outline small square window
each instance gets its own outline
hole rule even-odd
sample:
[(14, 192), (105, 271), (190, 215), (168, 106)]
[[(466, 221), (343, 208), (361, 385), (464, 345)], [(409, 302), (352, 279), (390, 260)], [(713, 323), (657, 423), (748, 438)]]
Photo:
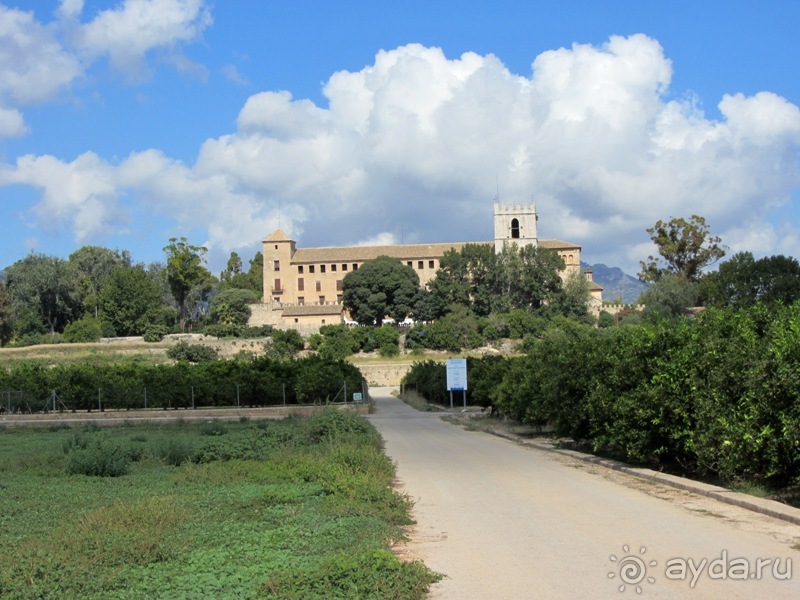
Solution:
[(325, 273), (326, 271), (326, 265), (320, 265), (320, 273)]
[(428, 267), (431, 269), (435, 268), (434, 267), (434, 262), (433, 260), (429, 260)]
[(342, 271), (347, 271), (348, 269), (348, 265), (346, 264), (342, 264)]
[(299, 265), (298, 268), (298, 274), (302, 274), (304, 273), (304, 269), (303, 265)]
[(278, 260), (274, 260), (274, 271), (280, 271), (280, 261)]
[(304, 305), (304, 297), (300, 296), (297, 300), (299, 305)]
[(407, 261), (407, 263), (406, 263), (408, 267), (413, 267), (413, 265), (412, 261)]
[(310, 265), (309, 268), (309, 273), (315, 273), (315, 267), (314, 265)]
[(336, 272), (337, 270), (337, 266), (336, 264), (332, 264), (331, 266), (331, 270), (332, 272)]
[(320, 305), (324, 305), (325, 303), (325, 296), (320, 296), (319, 299), (319, 303)]
[(421, 270), (423, 269), (424, 262), (420, 260), (419, 262), (418, 260), (418, 269)]
[(352, 268), (353, 266), (353, 270), (357, 270), (358, 268), (358, 264), (354, 263), (353, 262)]

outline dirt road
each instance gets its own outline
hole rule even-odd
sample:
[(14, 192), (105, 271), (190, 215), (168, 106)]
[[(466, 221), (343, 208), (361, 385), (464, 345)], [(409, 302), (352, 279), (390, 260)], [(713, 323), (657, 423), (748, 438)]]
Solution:
[(645, 489), (647, 484), (630, 481), (626, 476), (535, 449), (527, 448), (488, 434), (467, 431), (444, 421), (435, 413), (419, 413), (389, 395), (390, 388), (371, 389), (377, 411), (369, 417), (385, 437), (387, 453), (397, 462), (400, 488), (414, 500), (416, 524), (406, 551), (448, 577), (433, 588), (432, 599), (622, 598), (626, 597), (711, 599), (726, 598), (800, 598), (800, 544), (800, 527), (687, 493)]

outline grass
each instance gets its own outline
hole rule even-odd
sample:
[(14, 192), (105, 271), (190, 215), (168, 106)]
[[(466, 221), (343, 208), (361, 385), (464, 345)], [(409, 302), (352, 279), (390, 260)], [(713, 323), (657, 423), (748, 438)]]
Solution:
[[(201, 425), (147, 425), (97, 429), (10, 429), (0, 432), (0, 549), (0, 597), (7, 598), (331, 598), (422, 598), (438, 576), (418, 562), (400, 562), (391, 551), (391, 545), (403, 538), (403, 526), (409, 524), (410, 500), (390, 489), (395, 467), (381, 451), (379, 434), (361, 417), (332, 410), (307, 418), (292, 417), (283, 421), (227, 423), (222, 434)], [(128, 474), (110, 478), (67, 473), (70, 452), (93, 448), (91, 439), (101, 439), (124, 450), (130, 462)], [(181, 461), (164, 449), (178, 447)]]

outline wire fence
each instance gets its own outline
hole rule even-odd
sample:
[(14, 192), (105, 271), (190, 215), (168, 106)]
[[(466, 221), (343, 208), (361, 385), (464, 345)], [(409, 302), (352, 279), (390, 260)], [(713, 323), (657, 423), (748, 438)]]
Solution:
[(49, 395), (32, 394), (22, 390), (0, 390), (0, 415), (57, 413), (72, 412), (155, 410), (186, 410), (216, 408), (247, 408), (320, 405), (330, 403), (362, 403), (368, 399), (366, 382), (362, 381), (360, 386), (354, 386), (343, 381), (337, 392), (320, 397), (309, 403), (300, 402), (295, 387), (282, 383), (272, 389), (255, 389), (251, 386), (237, 383), (225, 386), (216, 386), (211, 391), (202, 386), (156, 387), (109, 387), (96, 389), (96, 395), (82, 394), (78, 397), (71, 397), (56, 390), (51, 390)]

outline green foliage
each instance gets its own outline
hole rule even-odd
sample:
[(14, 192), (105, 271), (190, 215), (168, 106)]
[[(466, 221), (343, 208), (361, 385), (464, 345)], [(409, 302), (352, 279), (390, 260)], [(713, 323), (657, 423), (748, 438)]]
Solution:
[(330, 407), (314, 413), (309, 419), (308, 430), (310, 439), (317, 443), (334, 441), (343, 436), (354, 434), (365, 435), (374, 431), (362, 417), (350, 411)]
[(203, 328), (203, 334), (219, 338), (234, 337), (240, 337), (243, 330), (244, 329), (242, 325), (231, 323), (213, 323)]
[(600, 312), (598, 319), (598, 326), (601, 328), (605, 328), (613, 326), (616, 324), (616, 320), (614, 316), (610, 313), (604, 310)]
[(665, 274), (652, 284), (640, 296), (639, 303), (645, 305), (643, 317), (651, 320), (668, 319), (673, 320), (684, 316), (688, 308), (696, 306), (697, 300), (697, 293), (696, 284), (684, 278), (671, 274)]
[[(395, 471), (391, 461), (381, 452), (379, 434), (362, 418), (360, 426), (336, 415), (318, 419), (312, 435), (311, 418), (293, 418), (282, 422), (230, 423), (225, 436), (202, 436), (198, 425), (109, 428), (86, 436), (102, 435), (121, 445), (134, 442), (146, 457), (157, 457), (165, 440), (186, 446), (225, 444), (244, 453), (257, 446), (262, 452), (199, 462), (168, 460), (177, 466), (164, 468), (164, 460), (142, 460), (131, 465), (131, 475), (123, 481), (102, 481), (65, 474), (60, 461), (67, 460), (60, 448), (73, 431), (18, 430), (0, 438), (4, 482), (13, 482), (13, 494), (4, 498), (6, 512), (15, 515), (0, 528), (0, 545), (4, 558), (0, 566), (0, 596), (11, 598), (151, 598), (169, 595), (184, 598), (327, 597), (422, 598), (437, 576), (418, 563), (400, 563), (390, 551), (390, 541), (402, 538), (401, 526), (409, 523), (410, 501), (390, 488)], [(53, 506), (75, 505), (72, 511), (53, 511)]]
[(143, 341), (150, 343), (156, 343), (162, 341), (169, 331), (164, 325), (158, 324), (148, 324), (144, 332)]
[(79, 314), (79, 303), (77, 299), (77, 278), (74, 268), (68, 262), (56, 257), (33, 253), (5, 269), (5, 281), (12, 300), (12, 305), (17, 318), (17, 330), (20, 335), (41, 331), (41, 326), (45, 324), (51, 335), (62, 331), (68, 322)]
[(750, 307), (758, 303), (790, 305), (800, 299), (800, 264), (796, 259), (779, 255), (755, 260), (752, 254), (748, 252), (736, 253), (730, 260), (721, 264), (718, 271), (706, 275), (699, 280), (698, 289), (702, 304), (710, 306), (732, 306), (738, 308)]
[(396, 328), (390, 325), (385, 325), (374, 330), (374, 335), (376, 342), (378, 345), (378, 351), (381, 356), (386, 357), (395, 356), (399, 354), (399, 334)]
[(85, 314), (84, 317), (66, 326), (63, 335), (63, 341), (68, 343), (97, 342), (103, 335), (102, 327), (100, 321), (96, 318)]
[(170, 238), (170, 244), (163, 249), (167, 257), (166, 271), (168, 284), (179, 309), (179, 319), (182, 333), (185, 329), (185, 323), (188, 316), (186, 304), (191, 291), (199, 286), (205, 291), (210, 289), (211, 275), (203, 265), (207, 251), (205, 247), (189, 245), (185, 237), (179, 238)]
[(0, 278), (0, 346), (5, 346), (12, 339), (14, 327), (14, 319), (11, 298), (4, 282)]
[(430, 324), (416, 324), (408, 331), (406, 339), (406, 347), (412, 349), (418, 347), (455, 352), (480, 347), (485, 341), (480, 330), (480, 324), (474, 315), (465, 307), (456, 304), (448, 315)]
[(342, 360), (351, 355), (358, 349), (355, 341), (351, 333), (351, 329), (345, 325), (324, 325), (320, 327), (318, 343), (316, 349), (320, 357), (331, 361)]
[(77, 434), (65, 445), (66, 461), (66, 472), (72, 474), (78, 474), (97, 477), (116, 477), (128, 474), (130, 470), (130, 454), (126, 447), (104, 435), (99, 433), (91, 434)]
[(103, 316), (103, 320), (111, 324), (118, 335), (123, 336), (143, 335), (149, 325), (157, 321), (161, 298), (161, 294), (158, 287), (141, 266), (133, 267), (120, 267), (113, 271), (101, 291), (99, 297), (99, 305)]
[(288, 329), (284, 330), (273, 330), (270, 343), (265, 344), (265, 348), (268, 355), (277, 358), (291, 358), (304, 349), (305, 343), (300, 333), (293, 329)]
[(182, 340), (167, 349), (166, 353), (169, 358), (178, 361), (185, 361), (191, 363), (200, 363), (218, 360), (218, 350), (201, 344), (189, 344)]
[(215, 295), (211, 301), (210, 316), (212, 323), (244, 326), (250, 317), (251, 311), (249, 305), (254, 304), (258, 302), (258, 298), (255, 293), (249, 290), (243, 289), (230, 288), (222, 291)]
[(87, 314), (97, 317), (99, 313), (99, 298), (101, 290), (106, 284), (114, 271), (118, 268), (131, 266), (131, 255), (126, 251), (111, 250), (103, 247), (95, 246), (85, 246), (69, 255), (69, 262), (77, 274), (77, 297)]
[(647, 229), (652, 241), (656, 245), (661, 258), (648, 257), (647, 262), (641, 261), (642, 270), (638, 277), (643, 281), (655, 282), (665, 275), (671, 274), (690, 282), (696, 282), (704, 268), (714, 263), (726, 254), (719, 237), (711, 236), (704, 218), (693, 214), (689, 222), (682, 218), (673, 218), (668, 222), (658, 221), (654, 227)]
[(189, 441), (181, 437), (172, 437), (161, 441), (156, 449), (155, 454), (164, 464), (177, 467), (185, 463), (191, 462), (196, 459), (196, 456), (193, 444)]
[(419, 277), (414, 270), (397, 259), (386, 256), (380, 256), (374, 259), (365, 261), (358, 270), (349, 272), (344, 278), (342, 284), (343, 304), (354, 320), (364, 325), (380, 324), (383, 318), (388, 316), (398, 322), (402, 321), (412, 313), (419, 290)]

